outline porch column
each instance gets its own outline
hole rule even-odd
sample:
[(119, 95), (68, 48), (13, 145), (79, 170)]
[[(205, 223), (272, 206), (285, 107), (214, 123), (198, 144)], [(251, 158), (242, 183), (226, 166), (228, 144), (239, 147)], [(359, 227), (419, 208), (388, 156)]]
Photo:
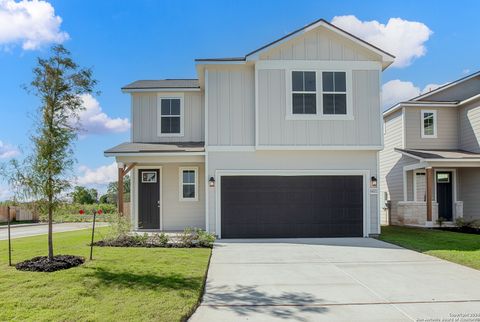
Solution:
[(124, 209), (124, 176), (128, 174), (133, 167), (135, 167), (137, 163), (133, 163), (129, 164), (125, 169), (123, 163), (118, 163), (118, 170), (117, 191), (117, 199), (118, 203), (117, 207), (119, 215), (123, 215)]
[(427, 221), (432, 221), (432, 209), (433, 189), (433, 169), (432, 167), (428, 167), (427, 169), (426, 167), (426, 199), (427, 217)]
[(124, 174), (123, 163), (121, 166), (119, 163), (118, 172), (117, 189), (117, 193), (118, 207), (117, 205), (119, 215), (123, 215), (124, 207), (124, 197), (123, 199), (124, 191), (124, 179), (123, 181)]

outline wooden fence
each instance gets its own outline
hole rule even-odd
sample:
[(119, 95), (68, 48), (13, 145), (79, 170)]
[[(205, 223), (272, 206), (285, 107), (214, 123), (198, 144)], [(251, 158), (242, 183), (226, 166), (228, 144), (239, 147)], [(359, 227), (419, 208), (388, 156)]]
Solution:
[[(27, 221), (38, 220), (38, 214), (37, 214), (33, 211), (31, 209), (12, 206), (10, 206), (10, 217), (12, 221)], [(8, 220), (8, 207), (6, 206), (0, 206), (0, 222), (7, 222)]]

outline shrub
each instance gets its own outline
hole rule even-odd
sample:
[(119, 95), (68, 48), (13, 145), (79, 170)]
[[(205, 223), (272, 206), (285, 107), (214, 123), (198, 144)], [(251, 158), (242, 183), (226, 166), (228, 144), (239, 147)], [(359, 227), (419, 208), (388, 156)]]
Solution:
[(182, 247), (196, 247), (194, 246), (203, 247), (212, 247), (215, 240), (215, 236), (214, 235), (203, 230), (198, 228), (186, 227), (179, 237), (179, 242)]
[(213, 244), (216, 238), (214, 234), (206, 232), (206, 231), (199, 229), (197, 230), (198, 242), (198, 246), (203, 247), (213, 247)]
[(470, 228), (474, 226), (474, 222), (472, 221), (465, 221), (464, 218), (457, 218), (455, 221), (455, 226), (459, 228)]
[(162, 232), (163, 233), (158, 234), (158, 233), (153, 235), (152, 239), (152, 243), (155, 244), (157, 244), (162, 247), (166, 247), (168, 245), (169, 239), (168, 235)]
[(442, 217), (439, 217), (436, 222), (438, 222), (436, 223), (440, 226), (438, 227), (442, 227), (444, 222), (446, 221), (446, 219)]

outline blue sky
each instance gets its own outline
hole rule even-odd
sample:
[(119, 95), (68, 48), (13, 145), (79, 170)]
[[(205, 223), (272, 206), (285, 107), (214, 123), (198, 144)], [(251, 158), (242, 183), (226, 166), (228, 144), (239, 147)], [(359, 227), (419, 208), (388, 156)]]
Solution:
[[(241, 56), (319, 18), (330, 21), (336, 16), (356, 16), (341, 20), (347, 25), (356, 19), (363, 25), (357, 32), (363, 37), (373, 37), (393, 48), (405, 44), (402, 55), (408, 55), (419, 49), (424, 53), (411, 57), (405, 66), (390, 68), (383, 73), (383, 83), (391, 82), (384, 89), (390, 97), (386, 105), (400, 99), (405, 99), (428, 86), (433, 87), (456, 79), (480, 69), (480, 50), (478, 16), (480, 1), (266, 1), (120, 1), (116, 0), (90, 1), (84, 0), (54, 1), (30, 3), (26, 1), (0, 0), (0, 107), (2, 111), (2, 121), (0, 127), (0, 161), (5, 161), (16, 154), (20, 159), (30, 146), (29, 137), (32, 126), (32, 114), (38, 106), (38, 101), (23, 90), (20, 85), (29, 83), (37, 56), (44, 56), (52, 43), (61, 42), (72, 52), (73, 56), (81, 65), (93, 68), (101, 95), (90, 101), (89, 130), (76, 144), (77, 172), (82, 183), (100, 188), (112, 178), (112, 159), (103, 157), (103, 150), (129, 139), (128, 121), (130, 98), (119, 90), (121, 86), (138, 79), (183, 78), (196, 78), (193, 59), (203, 57)], [(8, 197), (8, 188), (3, 184), (0, 188), (0, 200)], [(18, 20), (7, 18), (22, 13), (24, 21), (17, 26)], [(396, 26), (389, 23), (390, 18), (398, 18)], [(394, 38), (402, 33), (406, 35), (402, 38)]]

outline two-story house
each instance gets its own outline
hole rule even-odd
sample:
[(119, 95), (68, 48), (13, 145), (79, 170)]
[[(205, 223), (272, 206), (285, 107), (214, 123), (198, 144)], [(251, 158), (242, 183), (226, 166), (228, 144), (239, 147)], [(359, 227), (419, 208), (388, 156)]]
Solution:
[(453, 224), (458, 217), (468, 221), (480, 219), (480, 71), (405, 102), (398, 103), (383, 113), (385, 149), (380, 153), (381, 198), (390, 203), (390, 207), (385, 207), (382, 216), (382, 221), (386, 223), (425, 226), (436, 226), (439, 218), (448, 224)]
[(258, 237), (310, 237), (367, 236), (380, 233), (380, 203), (376, 186), (379, 173), (379, 151), (383, 148), (382, 119), (380, 103), (381, 72), (395, 60), (393, 56), (321, 19), (240, 57), (196, 59), (197, 79), (139, 80), (121, 89), (131, 95), (132, 140), (105, 151), (105, 156), (114, 156), (119, 166), (119, 180), (126, 172), (131, 171), (131, 211), (134, 230), (180, 230), (190, 226), (203, 228), (223, 238)]

